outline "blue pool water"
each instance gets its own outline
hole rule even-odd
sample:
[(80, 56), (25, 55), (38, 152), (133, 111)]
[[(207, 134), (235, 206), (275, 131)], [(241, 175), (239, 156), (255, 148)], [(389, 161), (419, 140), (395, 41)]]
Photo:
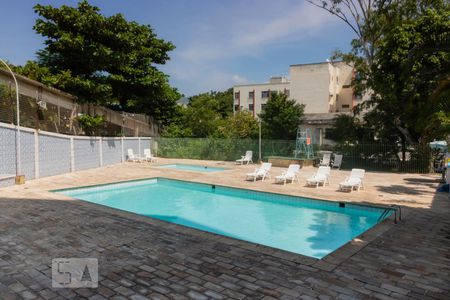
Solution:
[(167, 164), (165, 165), (161, 165), (157, 167), (160, 168), (167, 168), (181, 170), (193, 171), (206, 172), (214, 172), (227, 170), (224, 168), (218, 167), (202, 166), (198, 165), (180, 164)]
[(322, 258), (375, 225), (384, 209), (348, 204), (341, 208), (338, 203), (291, 196), (180, 181), (160, 178), (89, 187), (55, 191), (65, 195), (91, 202), (186, 226), (272, 247), (316, 258)]

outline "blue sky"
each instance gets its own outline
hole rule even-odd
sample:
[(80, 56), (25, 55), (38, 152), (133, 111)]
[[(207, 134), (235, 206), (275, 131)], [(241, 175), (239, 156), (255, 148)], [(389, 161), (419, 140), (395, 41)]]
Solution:
[[(122, 13), (127, 19), (151, 25), (159, 37), (174, 43), (177, 48), (170, 54), (171, 59), (166, 65), (158, 67), (170, 76), (170, 83), (187, 96), (212, 90), (222, 90), (237, 84), (268, 82), (269, 76), (288, 75), (288, 65), (295, 64), (325, 61), (335, 49), (348, 50), (353, 34), (343, 22), (302, 0), (126, 0), (91, 0), (90, 3), (100, 7), (103, 14), (108, 15)], [(37, 17), (32, 8), (37, 3), (58, 6), (63, 4), (75, 6), (78, 1), (63, 0), (21, 0), (19, 1), (2, 1), (0, 8), (2, 12), (0, 20), (0, 57), (16, 64), (23, 64), (30, 59), (34, 59), (36, 50), (43, 48), (43, 38), (36, 34), (32, 28)]]

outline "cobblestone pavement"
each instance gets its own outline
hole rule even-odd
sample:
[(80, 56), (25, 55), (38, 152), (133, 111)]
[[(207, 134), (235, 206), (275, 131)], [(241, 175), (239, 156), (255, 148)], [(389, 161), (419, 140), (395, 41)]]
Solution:
[[(450, 201), (446, 196), (426, 194), (430, 202), (429, 208), (411, 206), (406, 209), (407, 215), (399, 225), (383, 224), (385, 229), (366, 241), (361, 237), (362, 246), (340, 258), (332, 255), (322, 260), (304, 259), (295, 260), (289, 255), (273, 255), (259, 247), (244, 247), (230, 239), (155, 220), (81, 201), (71, 201), (45, 191), (52, 188), (131, 178), (130, 174), (140, 173), (133, 167), (122, 166), (114, 168), (93, 170), (37, 180), (20, 187), (0, 189), (0, 299), (236, 299), (371, 299), (450, 299)], [(51, 289), (51, 260), (58, 257), (94, 257), (99, 259), (99, 287), (95, 289)]]

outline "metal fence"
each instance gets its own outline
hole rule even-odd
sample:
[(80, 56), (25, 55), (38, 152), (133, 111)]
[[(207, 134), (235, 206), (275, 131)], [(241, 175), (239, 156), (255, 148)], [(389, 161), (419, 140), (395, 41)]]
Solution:
[[(343, 161), (342, 168), (346, 169), (357, 168), (362, 168), (369, 170), (396, 172), (428, 173), (433, 171), (432, 164), (433, 157), (430, 149), (422, 149), (418, 147), (409, 147), (405, 153), (405, 158), (399, 151), (398, 145), (378, 144), (374, 144), (342, 145), (339, 144), (335, 145), (313, 145), (315, 155), (314, 159), (318, 160), (321, 155), (320, 151), (327, 150), (339, 154), (343, 154)], [(254, 159), (258, 160), (259, 154), (259, 141), (252, 139), (225, 139), (203, 138), (160, 138), (155, 139), (154, 148), (153, 150), (158, 156), (170, 158), (184, 158), (210, 160), (217, 160), (232, 161), (240, 157), (248, 150), (252, 150), (254, 154)], [(294, 157), (296, 142), (295, 140), (263, 140), (261, 142), (261, 159), (266, 160), (271, 156), (290, 157)]]
[[(126, 160), (126, 150), (132, 148), (133, 152), (139, 155), (143, 155), (145, 148), (150, 148), (151, 138), (147, 137), (96, 137), (76, 136), (60, 134), (21, 127), (20, 138), (21, 149), (20, 152), (20, 175), (25, 175), (26, 180), (33, 179), (114, 164), (120, 163)], [(14, 183), (14, 176), (18, 168), (17, 159), (16, 142), (17, 132), (16, 127), (8, 124), (0, 123), (0, 186), (6, 186)]]

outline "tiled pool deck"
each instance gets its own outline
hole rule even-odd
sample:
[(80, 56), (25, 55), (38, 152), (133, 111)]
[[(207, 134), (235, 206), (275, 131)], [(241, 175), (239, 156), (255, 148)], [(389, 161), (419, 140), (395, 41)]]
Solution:
[[(154, 164), (144, 163), (131, 163), (45, 178), (28, 182), (24, 185), (0, 189), (0, 299), (245, 299), (355, 299), (449, 299), (450, 289), (450, 202), (447, 195), (434, 192), (438, 184), (438, 175), (371, 173), (366, 174), (366, 189), (352, 194), (337, 191), (338, 184), (349, 172), (332, 170), (331, 186), (317, 189), (304, 187), (305, 179), (314, 172), (313, 167), (301, 170), (301, 184), (275, 185), (272, 180), (264, 182), (244, 182), (244, 174), (253, 170), (255, 166), (236, 166), (211, 162), (202, 162), (214, 166), (226, 166), (232, 169), (216, 173), (203, 173), (153, 168)], [(385, 205), (396, 203), (404, 206), (404, 220), (396, 226), (386, 221), (322, 260), (317, 260), (198, 231), (85, 202), (74, 201), (47, 191), (55, 189), (158, 176), (319, 198)], [(58, 257), (94, 257), (99, 259), (99, 289), (51, 289), (51, 260)], [(272, 176), (281, 173), (281, 169), (273, 168)], [(159, 164), (176, 162), (173, 160), (160, 160)], [(200, 163), (184, 159), (182, 163)]]

